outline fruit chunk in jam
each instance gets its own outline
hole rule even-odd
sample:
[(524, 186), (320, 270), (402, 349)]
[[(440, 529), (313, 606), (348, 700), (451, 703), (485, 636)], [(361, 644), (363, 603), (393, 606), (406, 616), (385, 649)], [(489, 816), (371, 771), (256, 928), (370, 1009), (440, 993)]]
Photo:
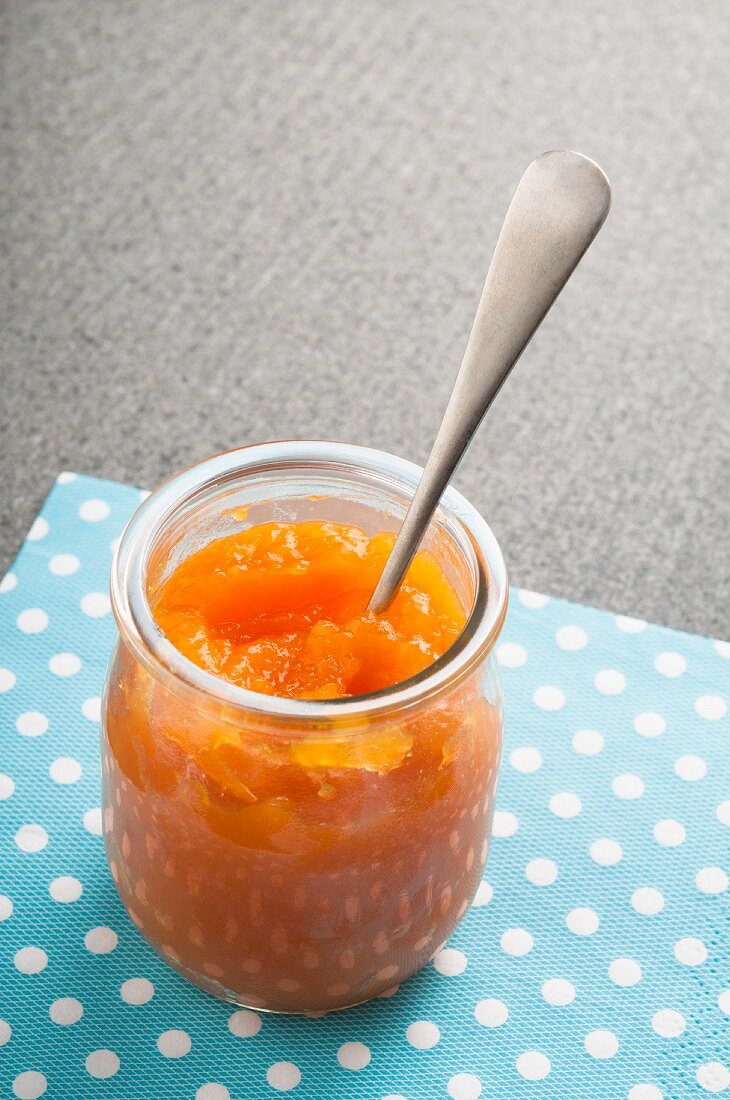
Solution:
[[(485, 860), (501, 735), (500, 709), (485, 698), (483, 666), (452, 688), (399, 713), (283, 722), (178, 693), (153, 676), (120, 641), (109, 680), (104, 749), (105, 836), (113, 875), (133, 921), (174, 966), (211, 992), (250, 1006), (286, 1011), (320, 1011), (352, 1004), (383, 993), (421, 967), (447, 937), (475, 892)], [(435, 556), (419, 551), (393, 604), (381, 617), (364, 610), (393, 541), (388, 533), (369, 537), (357, 528), (322, 522), (265, 524), (213, 541), (180, 563), (150, 598), (157, 625), (184, 655), (214, 675), (255, 691), (303, 699), (334, 699), (381, 690), (419, 673), (445, 652), (465, 626), (465, 611)]]

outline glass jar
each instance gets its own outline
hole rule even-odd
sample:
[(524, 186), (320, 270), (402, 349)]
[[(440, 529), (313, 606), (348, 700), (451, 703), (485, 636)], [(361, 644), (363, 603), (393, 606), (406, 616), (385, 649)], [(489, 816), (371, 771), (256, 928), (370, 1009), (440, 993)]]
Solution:
[(437, 557), (470, 614), (462, 636), (440, 659), (414, 678), (370, 695), (324, 701), (293, 700), (252, 692), (213, 676), (185, 658), (157, 628), (149, 605), (175, 564), (211, 540), (255, 523), (316, 518), (359, 525), (370, 533), (398, 528), (421, 472), (418, 467), (385, 453), (337, 443), (280, 441), (227, 452), (190, 468), (150, 495), (129, 521), (113, 564), (112, 599), (119, 635), (107, 678), (102, 721), (103, 822), (110, 870), (130, 917), (153, 947), (183, 975), (215, 996), (256, 1009), (289, 1012), (320, 1012), (353, 1005), (390, 991), (426, 963), (452, 932), (476, 892), (487, 857), (502, 734), (501, 691), (492, 651), (506, 614), (507, 584), (503, 558), (494, 536), (474, 508), (452, 487), (446, 491), (424, 543)]

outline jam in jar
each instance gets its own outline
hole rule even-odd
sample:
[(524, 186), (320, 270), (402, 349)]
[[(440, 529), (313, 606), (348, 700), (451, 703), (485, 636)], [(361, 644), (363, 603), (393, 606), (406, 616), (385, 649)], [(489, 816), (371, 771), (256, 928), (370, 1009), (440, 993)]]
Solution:
[(392, 607), (378, 617), (365, 610), (420, 472), (414, 466), (379, 452), (337, 444), (292, 442), (260, 445), (215, 457), (174, 478), (143, 503), (123, 536), (114, 564), (112, 594), (119, 635), (105, 691), (102, 742), (105, 839), (112, 875), (132, 921), (171, 965), (207, 991), (239, 1004), (271, 1011), (318, 1012), (341, 1008), (389, 992), (431, 959), (464, 914), (479, 884), (487, 856), (501, 740), (501, 696), (492, 650), (504, 619), (507, 588), (501, 552), (485, 523), (461, 495), (449, 488)]

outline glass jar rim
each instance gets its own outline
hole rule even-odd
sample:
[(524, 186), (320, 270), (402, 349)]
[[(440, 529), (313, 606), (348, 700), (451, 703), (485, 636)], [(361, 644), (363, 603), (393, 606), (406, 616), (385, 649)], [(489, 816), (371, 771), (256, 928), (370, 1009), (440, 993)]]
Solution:
[(491, 649), (502, 628), (507, 609), (508, 586), (505, 562), (499, 544), (485, 520), (461, 493), (449, 485), (441, 498), (438, 511), (463, 530), (474, 552), (478, 573), (474, 602), (462, 634), (440, 658), (414, 677), (370, 694), (327, 700), (295, 699), (251, 691), (207, 672), (182, 654), (157, 626), (147, 596), (146, 567), (157, 533), (196, 495), (219, 482), (222, 486), (242, 476), (279, 467), (367, 471), (412, 494), (423, 468), (384, 451), (336, 442), (287, 440), (253, 444), (221, 453), (197, 463), (171, 478), (143, 500), (129, 521), (116, 548), (111, 573), (111, 602), (120, 635), (152, 674), (173, 690), (189, 692), (242, 712), (287, 722), (328, 722), (412, 708), (462, 680)]

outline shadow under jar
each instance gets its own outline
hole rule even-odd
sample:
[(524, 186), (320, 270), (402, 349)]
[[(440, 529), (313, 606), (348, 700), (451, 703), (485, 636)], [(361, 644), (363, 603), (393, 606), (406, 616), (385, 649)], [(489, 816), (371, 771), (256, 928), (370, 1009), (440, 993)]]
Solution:
[(212, 540), (257, 523), (317, 519), (357, 525), (370, 533), (398, 528), (421, 472), (416, 466), (379, 451), (324, 442), (279, 442), (244, 448), (205, 461), (168, 482), (141, 505), (122, 537), (112, 571), (112, 599), (119, 635), (107, 677), (102, 722), (103, 822), (111, 872), (128, 914), (154, 948), (178, 971), (208, 992), (240, 1005), (280, 1012), (320, 1012), (349, 1006), (389, 992), (425, 964), (449, 936), (477, 890), (487, 856), (502, 735), (501, 693), (493, 651), (507, 609), (507, 579), (499, 545), (476, 509), (449, 487), (423, 544), (437, 557), (469, 616), (463, 634), (439, 660), (406, 682), (369, 695), (324, 701), (289, 699), (255, 693), (213, 676), (185, 658), (157, 628), (151, 608), (160, 586), (180, 562)]

